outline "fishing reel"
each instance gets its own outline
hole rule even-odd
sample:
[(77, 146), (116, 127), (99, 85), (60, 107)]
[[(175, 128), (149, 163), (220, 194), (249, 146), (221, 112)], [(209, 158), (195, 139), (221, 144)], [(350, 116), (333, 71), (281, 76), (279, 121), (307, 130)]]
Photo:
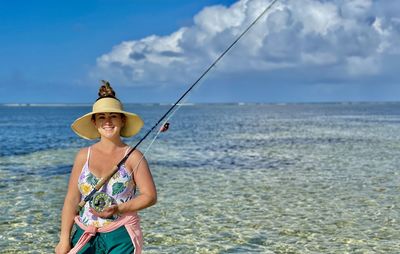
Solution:
[(113, 198), (111, 197), (107, 194), (103, 192), (98, 192), (94, 194), (90, 202), (90, 207), (94, 209), (97, 212), (102, 212), (105, 208), (110, 207), (113, 203)]

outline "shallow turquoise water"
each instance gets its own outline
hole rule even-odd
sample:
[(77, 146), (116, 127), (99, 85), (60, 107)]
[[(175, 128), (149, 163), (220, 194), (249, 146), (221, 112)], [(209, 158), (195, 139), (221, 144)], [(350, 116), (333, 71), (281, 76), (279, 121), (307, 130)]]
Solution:
[[(147, 155), (158, 188), (159, 198), (157, 205), (140, 212), (145, 239), (145, 253), (398, 253), (400, 249), (399, 207), (400, 203), (399, 171), (400, 145), (400, 103), (380, 104), (305, 104), (273, 105), (198, 105), (182, 107), (171, 121), (170, 131), (162, 135)], [(51, 253), (58, 239), (60, 212), (74, 155), (79, 147), (91, 144), (74, 136), (68, 128), (73, 119), (90, 109), (86, 107), (0, 107), (0, 123), (4, 132), (0, 137), (0, 213), (0, 246), (3, 253)], [(144, 116), (147, 130), (168, 107), (155, 105), (129, 105), (128, 109)]]

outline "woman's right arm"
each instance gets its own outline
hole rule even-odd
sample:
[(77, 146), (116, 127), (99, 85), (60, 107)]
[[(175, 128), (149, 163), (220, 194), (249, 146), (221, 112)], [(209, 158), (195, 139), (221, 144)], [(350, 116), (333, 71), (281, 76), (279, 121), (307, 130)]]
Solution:
[(70, 241), (71, 232), (74, 222), (74, 218), (77, 213), (76, 209), (80, 201), (80, 193), (78, 187), (78, 179), (82, 169), (86, 160), (87, 148), (83, 148), (77, 153), (75, 160), (71, 173), (69, 181), (67, 193), (64, 202), (61, 219), (61, 227), (60, 240), (58, 244), (55, 249), (56, 254), (64, 254), (68, 252), (71, 248)]

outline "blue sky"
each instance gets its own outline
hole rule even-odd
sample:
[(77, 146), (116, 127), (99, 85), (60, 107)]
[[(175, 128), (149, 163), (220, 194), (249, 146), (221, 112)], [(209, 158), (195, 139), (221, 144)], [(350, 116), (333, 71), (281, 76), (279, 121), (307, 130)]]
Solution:
[[(89, 103), (95, 100), (100, 79), (108, 79), (123, 102), (174, 102), (180, 95), (234, 39), (268, 4), (270, 0), (251, 0), (231, 1), (205, 0), (199, 1), (179, 0), (55, 1), (0, 1), (0, 53), (2, 60), (0, 67), (0, 103)], [(400, 2), (395, 0), (281, 0), (220, 63), (191, 95), (188, 101), (197, 102), (310, 102), (333, 101), (398, 101), (400, 93), (398, 69), (400, 62)]]

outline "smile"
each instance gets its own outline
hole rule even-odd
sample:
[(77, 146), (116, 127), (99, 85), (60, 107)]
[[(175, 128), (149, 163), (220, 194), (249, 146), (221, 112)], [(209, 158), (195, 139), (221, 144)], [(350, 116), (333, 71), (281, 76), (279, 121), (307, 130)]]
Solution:
[(108, 127), (102, 127), (103, 129), (107, 131), (111, 131), (115, 129), (115, 127), (110, 127), (106, 126)]

